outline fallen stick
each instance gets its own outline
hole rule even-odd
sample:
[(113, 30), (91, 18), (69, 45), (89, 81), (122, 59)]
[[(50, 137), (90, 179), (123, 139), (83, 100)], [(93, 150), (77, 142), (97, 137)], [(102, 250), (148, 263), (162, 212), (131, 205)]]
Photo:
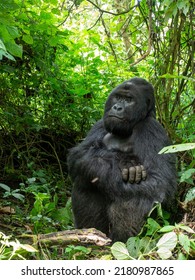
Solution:
[(88, 244), (100, 246), (106, 246), (111, 244), (111, 239), (108, 238), (105, 234), (100, 231), (95, 229), (96, 228), (91, 228), (87, 229), (80, 229), (68, 230), (56, 232), (49, 233), (47, 234), (29, 235), (23, 235), (19, 238), (25, 240), (28, 244), (30, 243), (35, 245), (37, 244), (41, 245), (44, 244), (48, 246), (52, 246), (55, 245), (62, 247), (68, 245), (73, 245), (77, 244), (86, 245)]

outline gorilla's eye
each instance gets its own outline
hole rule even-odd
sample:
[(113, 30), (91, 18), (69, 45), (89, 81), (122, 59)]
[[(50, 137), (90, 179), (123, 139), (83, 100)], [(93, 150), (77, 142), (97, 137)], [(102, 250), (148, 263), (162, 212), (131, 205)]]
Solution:
[(126, 98), (125, 96), (125, 101), (130, 102), (128, 103), (132, 102), (133, 98), (132, 96), (127, 96)]
[(123, 96), (117, 95), (116, 98), (117, 102), (121, 102), (125, 101), (129, 103), (132, 102), (133, 98), (132, 96)]
[(121, 101), (125, 98), (119, 95), (116, 95), (115, 97), (117, 101)]

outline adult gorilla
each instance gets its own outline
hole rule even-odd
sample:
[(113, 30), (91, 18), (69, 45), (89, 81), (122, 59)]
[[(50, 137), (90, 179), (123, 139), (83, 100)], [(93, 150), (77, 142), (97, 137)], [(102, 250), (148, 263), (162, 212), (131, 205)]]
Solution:
[(72, 194), (72, 204), (76, 228), (89, 228), (93, 227), (100, 230), (105, 233), (114, 241), (125, 241), (131, 236), (138, 234), (145, 220), (145, 218), (152, 208), (155, 202), (160, 202), (167, 206), (171, 204), (174, 198), (176, 191), (176, 181), (175, 156), (171, 154), (159, 155), (158, 152), (165, 146), (169, 145), (170, 142), (164, 129), (155, 119), (155, 103), (152, 85), (145, 80), (140, 78), (132, 78), (115, 88), (110, 94), (106, 103), (104, 117), (94, 125), (84, 141), (77, 146), (71, 149), (68, 158), (69, 173), (74, 183)]

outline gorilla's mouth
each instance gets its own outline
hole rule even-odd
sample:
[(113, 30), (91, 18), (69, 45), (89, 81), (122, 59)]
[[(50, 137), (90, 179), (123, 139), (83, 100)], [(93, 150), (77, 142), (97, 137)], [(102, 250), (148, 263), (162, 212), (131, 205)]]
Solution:
[(120, 120), (124, 120), (124, 118), (116, 115), (108, 115), (109, 118), (119, 119)]

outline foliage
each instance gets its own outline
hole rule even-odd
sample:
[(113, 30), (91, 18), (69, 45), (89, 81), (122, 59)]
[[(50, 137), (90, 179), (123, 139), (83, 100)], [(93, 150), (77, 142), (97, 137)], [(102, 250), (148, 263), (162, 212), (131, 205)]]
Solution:
[(3, 198), (4, 196), (4, 198), (12, 196), (15, 198), (16, 198), (22, 201), (23, 202), (24, 200), (24, 196), (18, 192), (21, 190), (17, 189), (16, 189), (12, 191), (11, 188), (4, 184), (0, 183), (0, 187), (4, 189), (5, 191)]
[[(160, 151), (159, 150), (159, 154), (168, 153), (175, 153), (188, 150), (195, 149), (195, 143), (184, 143), (186, 144), (173, 145), (165, 147)], [(193, 177), (195, 173), (195, 169), (194, 168), (190, 168), (180, 173), (180, 183), (185, 182), (189, 184), (194, 185), (194, 182)], [(194, 197), (191, 199), (192, 200)]]
[(144, 228), (138, 236), (129, 238), (126, 244), (119, 242), (114, 243), (111, 248), (111, 251), (114, 257), (119, 260), (148, 259), (188, 259), (194, 257), (195, 239), (193, 238), (194, 232), (191, 228), (182, 224), (175, 224), (175, 226), (169, 225), (167, 221), (162, 217), (164, 225), (162, 227), (160, 224), (150, 217), (148, 218), (147, 222), (144, 227), (146, 229), (145, 234), (143, 234)]
[[(115, 0), (88, 1), (56, 0), (1, 0), (0, 7), (0, 130), (0, 209), (8, 206), (14, 209), (15, 214), (2, 216), (2, 224), (8, 224), (12, 227), (15, 221), (20, 225), (15, 231), (22, 233), (28, 228), (34, 233), (39, 233), (72, 228), (72, 219), (70, 195), (71, 184), (67, 174), (66, 158), (69, 148), (84, 137), (92, 124), (102, 116), (104, 103), (108, 94), (118, 83), (135, 76), (139, 76), (150, 80), (155, 88), (157, 118), (163, 125), (173, 140), (173, 151), (178, 153), (179, 188), (178, 198), (185, 209), (192, 208), (192, 217), (194, 206), (194, 175), (195, 165), (194, 134), (195, 110), (194, 87), (194, 56), (195, 50), (194, 39), (195, 33), (194, 29), (195, 21), (193, 13), (195, 6), (194, 1), (183, 0), (175, 1), (162, 0), (158, 1), (143, 0), (139, 1)], [(144, 253), (141, 246), (150, 238), (152, 257), (159, 257), (156, 246), (163, 234), (156, 223), (155, 240), (149, 235), (134, 240), (142, 254), (146, 259), (150, 251)], [(79, 247), (68, 247), (65, 253), (65, 258), (90, 258), (91, 254)], [(171, 252), (181, 254), (182, 232), (176, 225), (171, 236), (177, 237), (177, 244)], [(148, 220), (151, 232), (154, 225), (154, 221)], [(134, 252), (134, 257), (139, 259), (138, 253)]]
[(85, 259), (87, 254), (88, 255), (91, 251), (91, 248), (87, 248), (83, 246), (75, 246), (71, 245), (67, 246), (67, 247), (65, 251), (66, 255), (68, 255), (68, 257), (66, 257), (70, 260), (73, 259), (77, 259), (77, 260), (81, 259)]
[(12, 241), (10, 240), (10, 236), (7, 236), (1, 232), (0, 233), (0, 260), (4, 260), (19, 259), (25, 259), (24, 257), (25, 255), (29, 255), (29, 253), (34, 253), (38, 251), (30, 245), (26, 244), (21, 244), (18, 240)]

